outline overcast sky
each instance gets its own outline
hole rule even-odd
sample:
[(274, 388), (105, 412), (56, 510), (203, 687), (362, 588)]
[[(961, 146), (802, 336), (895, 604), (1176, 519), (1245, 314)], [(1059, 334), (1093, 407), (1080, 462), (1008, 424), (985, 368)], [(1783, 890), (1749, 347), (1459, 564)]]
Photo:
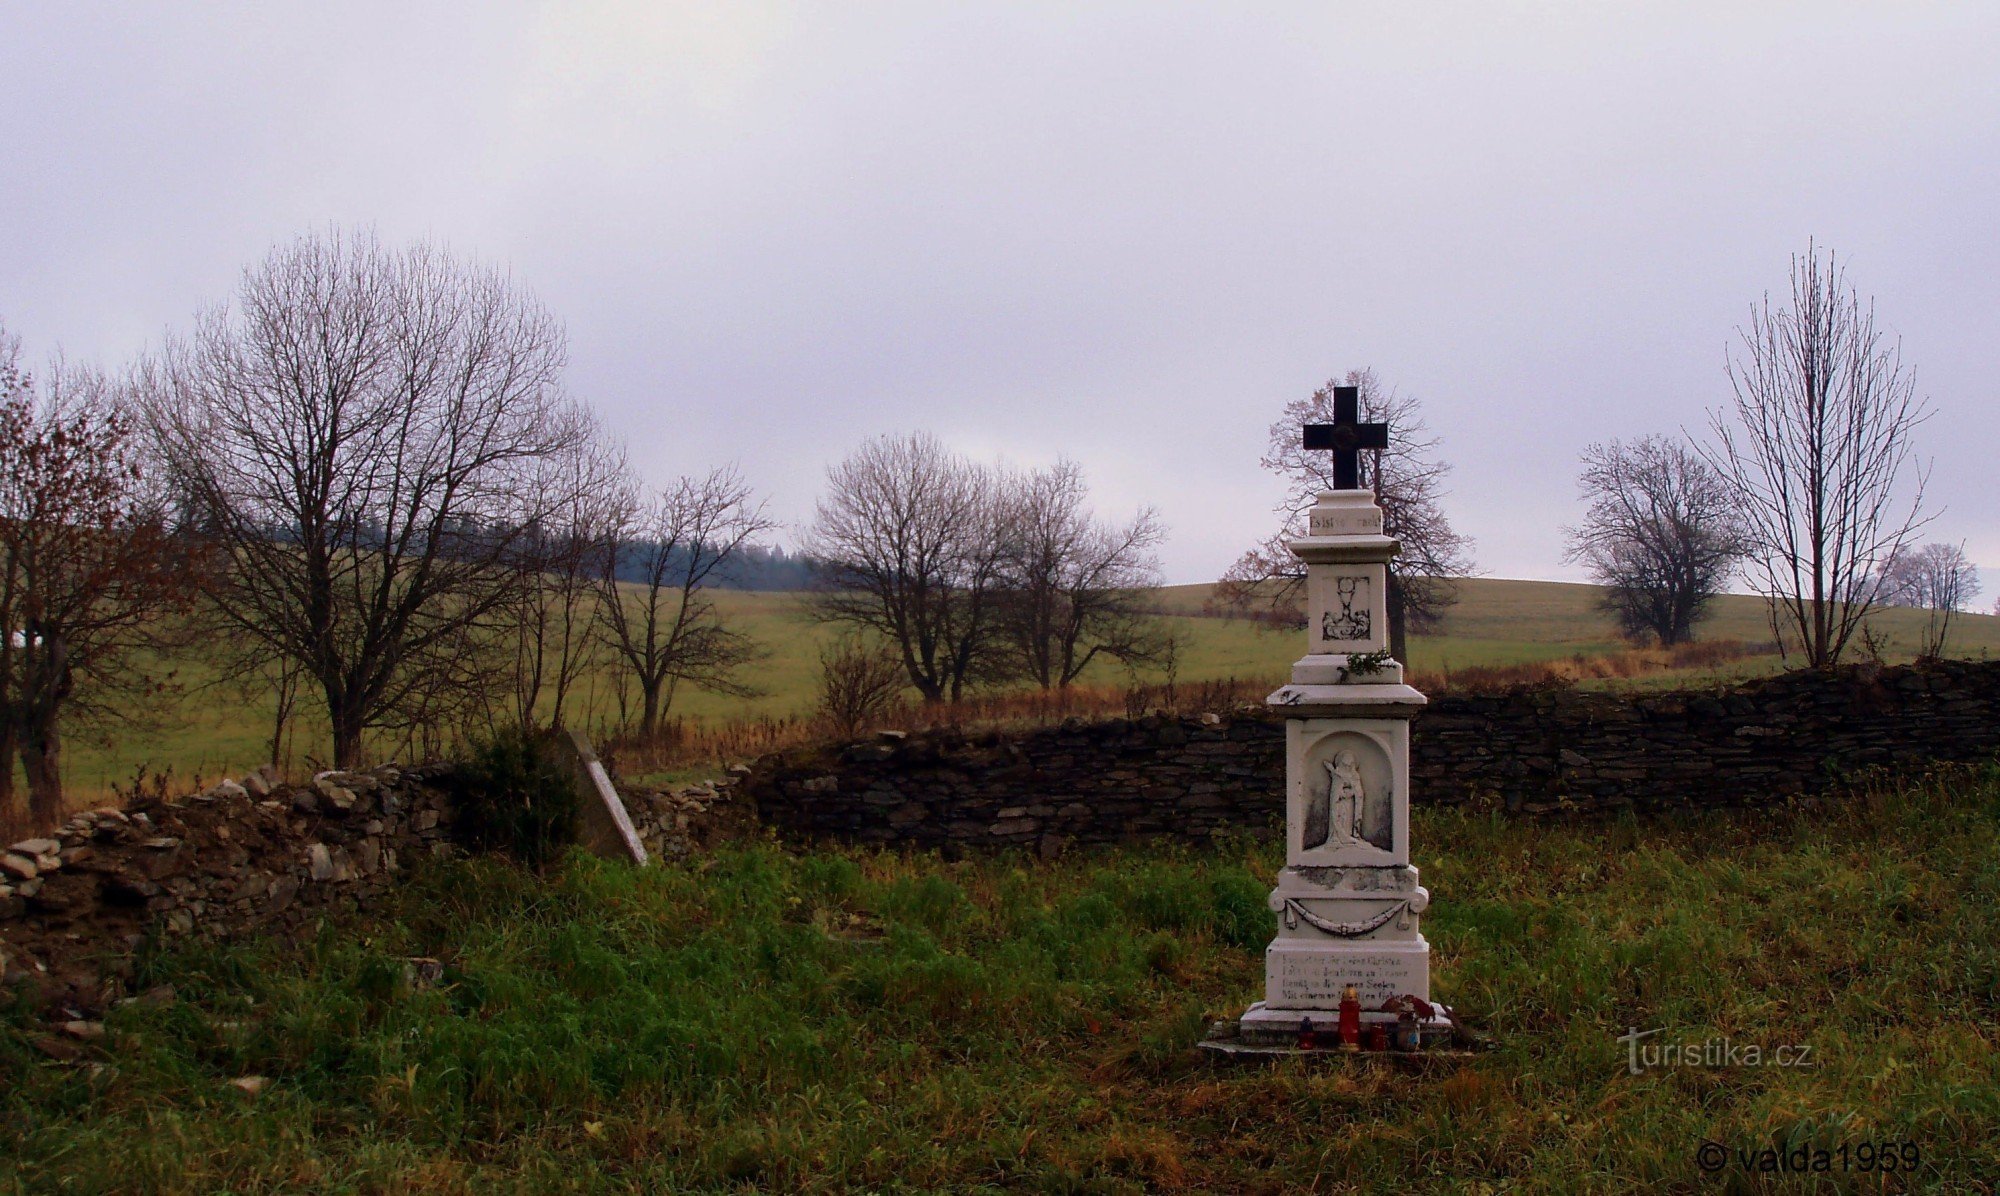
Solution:
[(1920, 443), (1935, 463), (1933, 539), (1961, 540), (2000, 590), (2000, 403), (2000, 5), (1914, 3), (1110, 5), (245, 4), (0, 3), (0, 318), (38, 359), (54, 349), (115, 365), (222, 297), (273, 243), (329, 224), (373, 223), (390, 243), (428, 237), (505, 266), (568, 324), (573, 389), (597, 407), (655, 481), (734, 459), (787, 523), (807, 521), (826, 466), (870, 435), (928, 428), (966, 452), (1030, 465), (1075, 456), (1108, 515), (1156, 505), (1173, 531), (1164, 555), (1170, 581), (1207, 581), (1271, 528), (1280, 485), (1257, 466), (1270, 420), (1330, 376), (1364, 365), (1421, 400), (1455, 470), (1446, 507), (1489, 576), (1567, 578), (1560, 527), (1576, 518), (1577, 453), (1593, 440), (1699, 428), (1730, 392), (1723, 362), (1735, 328), (1811, 237), (1843, 254), (1937, 410)]

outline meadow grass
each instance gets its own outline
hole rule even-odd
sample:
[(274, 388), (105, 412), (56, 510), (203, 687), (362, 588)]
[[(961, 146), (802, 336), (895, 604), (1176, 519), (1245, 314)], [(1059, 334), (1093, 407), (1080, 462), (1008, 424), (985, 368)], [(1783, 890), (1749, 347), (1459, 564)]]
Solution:
[[(54, 1065), (34, 1051), (29, 1010), (11, 1009), (0, 1036), (0, 1191), (344, 1192), (671, 1191), (1751, 1191), (1770, 1185), (1738, 1170), (1735, 1150), (1915, 1142), (1922, 1160), (1915, 1175), (1833, 1174), (1831, 1189), (1992, 1191), (2000, 1150), (2000, 764), (1866, 789), (1820, 810), (1564, 824), (1461, 810), (1416, 810), (1414, 852), (1437, 899), (1426, 916), (1435, 990), (1495, 1044), (1467, 1062), (1414, 1071), (1381, 1059), (1312, 1059), (1238, 1070), (1204, 1064), (1192, 1048), (1207, 1024), (1261, 996), (1261, 950), (1274, 928), (1263, 898), (1281, 858), (1269, 841), (1080, 852), (1055, 862), (740, 843), (690, 865), (637, 870), (574, 855), (543, 877), (485, 859), (431, 864), (376, 915), (324, 927), (309, 943), (157, 948), (142, 957), (139, 985), (174, 984), (175, 1003), (117, 1008), (82, 1066)], [(1622, 1035), (1635, 1027), (1674, 1041), (1810, 1047), (1809, 1067), (1670, 1066), (1629, 1075)], [(444, 982), (413, 989), (404, 957), (442, 958)], [(1720, 1177), (1697, 1171), (1695, 1149), (1711, 1139), (1732, 1151)], [(226, 1084), (248, 1074), (271, 1080), (255, 1099)]]
[[(178, 698), (153, 704), (144, 723), (73, 734), (64, 771), (78, 809), (102, 802), (116, 786), (130, 787), (136, 771), (171, 772), (179, 789), (247, 771), (268, 759), (272, 707), (269, 692), (216, 675), (215, 663), (198, 654), (170, 663), (182, 685)], [(1409, 665), (1416, 673), (1436, 676), (1458, 671), (1617, 654), (1628, 648), (1596, 605), (1595, 586), (1472, 578), (1459, 583), (1461, 601), (1453, 607), (1443, 634), (1412, 637)], [(804, 614), (801, 594), (720, 591), (715, 598), (724, 615), (767, 653), (745, 676), (760, 690), (755, 696), (737, 697), (684, 689), (675, 695), (671, 713), (697, 727), (801, 717), (813, 707), (818, 647), (833, 633)], [(1213, 587), (1193, 584), (1158, 590), (1157, 602), (1182, 644), (1176, 678), (1182, 685), (1235, 679), (1250, 690), (1266, 692), (1283, 683), (1302, 648), (1300, 633), (1203, 614)], [(1782, 662), (1773, 654), (1701, 669), (1654, 671), (1640, 677), (1583, 682), (1603, 687), (1711, 684), (1776, 671)], [(1761, 599), (1725, 595), (1700, 630), (1701, 638), (1763, 643), (1771, 639)], [(571, 721), (600, 739), (620, 722), (614, 675), (602, 668), (585, 677)], [(326, 730), (307, 694), (293, 735), (292, 772), (328, 758)], [(1952, 631), (1952, 654), (1978, 656), (2000, 652), (2000, 617), (1964, 615)], [(1894, 660), (1913, 654), (1923, 615), (1894, 609), (1876, 617)], [(1137, 683), (1157, 685), (1166, 679), (1158, 669), (1131, 675), (1115, 662), (1094, 665), (1082, 679), (1084, 685), (1110, 690)], [(372, 745), (379, 757), (396, 756), (399, 746), (385, 740)]]

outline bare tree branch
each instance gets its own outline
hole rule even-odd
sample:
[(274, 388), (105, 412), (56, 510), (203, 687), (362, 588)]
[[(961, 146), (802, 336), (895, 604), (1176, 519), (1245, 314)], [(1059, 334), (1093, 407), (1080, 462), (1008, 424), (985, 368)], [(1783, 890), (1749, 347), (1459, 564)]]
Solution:
[[(551, 514), (550, 522), (529, 528), (529, 549), (521, 555), (511, 617), (514, 722), (524, 729), (564, 725), (569, 694), (584, 673), (601, 659), (602, 639), (595, 633), (599, 623), (600, 579), (609, 565), (622, 521), (631, 505), (630, 481), (623, 453), (594, 428), (571, 449), (543, 461), (553, 491), (568, 496), (567, 505)], [(545, 718), (541, 707), (545, 696), (549, 703)]]
[(1089, 493), (1079, 465), (1065, 458), (1052, 467), (1003, 480), (1006, 538), (1003, 558), (1001, 623), (1019, 669), (1045, 689), (1069, 687), (1093, 661), (1101, 657), (1136, 666), (1160, 661), (1167, 645), (1163, 624), (1147, 607), (1147, 594), (1162, 583), (1154, 550), (1166, 534), (1156, 512), (1146, 508), (1121, 527), (1098, 522), (1085, 505)]
[(144, 372), (150, 429), (197, 525), (224, 549), (225, 562), (204, 580), (212, 607), (236, 633), (264, 643), (271, 658), (298, 661), (319, 690), (332, 728), (334, 761), (343, 767), (360, 760), (366, 730), (417, 725), (442, 715), (436, 705), (505, 679), (469, 655), (502, 621), (532, 535), (574, 498), (551, 480), (541, 463), (573, 449), (588, 433), (587, 422), (560, 390), (565, 336), (554, 318), (495, 270), (468, 265), (429, 245), (390, 253), (369, 234), (328, 233), (278, 248), (243, 276), (234, 305), (204, 313), (190, 338), (174, 340)]
[(735, 677), (739, 668), (761, 655), (752, 640), (724, 623), (708, 592), (719, 573), (751, 539), (774, 526), (734, 467), (719, 467), (701, 478), (681, 478), (640, 508), (628, 507), (616, 523), (615, 548), (598, 577), (599, 622), (602, 638), (627, 675), (638, 683), (641, 693), (641, 735), (655, 736), (660, 718), (671, 706), (677, 685), (684, 682), (709, 691), (746, 696), (757, 691)]
[[(1739, 331), (1741, 346), (1728, 360), (1735, 401), (1729, 408), (1709, 413), (1716, 444), (1703, 455), (1735, 488), (1750, 542), (1750, 576), (1769, 601), (1782, 648), (1795, 641), (1809, 667), (1835, 665), (1877, 599), (1876, 574), (1929, 520), (1921, 513), (1928, 467), (1913, 461), (1913, 432), (1930, 414), (1901, 360), (1900, 346), (1877, 331), (1872, 303), (1864, 308), (1833, 254), (1812, 245), (1792, 262), (1791, 307), (1774, 309), (1768, 294)], [(1906, 506), (1898, 497), (1907, 467), (1916, 480)]]
[(827, 572), (814, 606), (818, 618), (878, 633), (897, 648), (911, 683), (927, 702), (960, 699), (967, 685), (1003, 674), (1008, 664), (999, 637), (998, 597), (1004, 544), (1003, 516), (994, 472), (947, 451), (933, 435), (919, 433), (904, 437), (873, 439), (829, 470), (829, 491), (820, 501), (805, 549), (826, 563)]
[(1961, 544), (1931, 543), (1895, 555), (1881, 570), (1877, 600), (1887, 605), (1920, 608), (1929, 614), (1919, 655), (1929, 658), (1942, 657), (1952, 620), (1958, 611), (1968, 608), (1981, 589), (1976, 570)]

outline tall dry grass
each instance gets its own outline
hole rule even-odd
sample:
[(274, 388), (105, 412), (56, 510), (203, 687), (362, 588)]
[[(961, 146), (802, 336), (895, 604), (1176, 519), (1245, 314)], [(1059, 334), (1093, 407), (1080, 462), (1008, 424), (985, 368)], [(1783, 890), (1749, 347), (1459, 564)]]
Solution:
[(1638, 647), (1610, 653), (1574, 655), (1554, 660), (1418, 671), (1411, 673), (1411, 683), (1429, 695), (1495, 693), (1523, 687), (1569, 686), (1588, 681), (1632, 679), (1662, 672), (1713, 669), (1752, 657), (1775, 654), (1773, 646), (1736, 640), (1713, 640), (1664, 647)]
[[(1215, 681), (1132, 685), (1079, 685), (1064, 689), (975, 693), (956, 703), (898, 703), (874, 721), (873, 729), (1015, 729), (1051, 725), (1072, 718), (1135, 717), (1155, 710), (1174, 715), (1231, 712), (1246, 704), (1261, 704), (1277, 681), (1233, 677)], [(628, 732), (611, 736), (600, 748), (626, 776), (670, 776), (748, 761), (766, 754), (840, 740), (830, 718), (808, 715), (721, 720), (668, 719), (650, 740)], [(1772, 651), (1768, 646), (1725, 640), (1567, 657), (1552, 661), (1412, 672), (1410, 682), (1429, 695), (1495, 693), (1523, 687), (1566, 686), (1593, 680), (1628, 679), (1661, 672), (1710, 669)]]
[[(874, 721), (872, 730), (995, 729), (1052, 725), (1070, 718), (1136, 717), (1154, 711), (1183, 716), (1207, 712), (1225, 713), (1247, 703), (1261, 703), (1273, 685), (1267, 680), (1232, 679), (1126, 686), (1076, 685), (1063, 689), (974, 693), (955, 703), (898, 703)], [(830, 719), (812, 715), (707, 721), (668, 719), (650, 740), (629, 733), (613, 736), (600, 747), (627, 776), (644, 776), (747, 761), (768, 753), (829, 742), (838, 739)]]

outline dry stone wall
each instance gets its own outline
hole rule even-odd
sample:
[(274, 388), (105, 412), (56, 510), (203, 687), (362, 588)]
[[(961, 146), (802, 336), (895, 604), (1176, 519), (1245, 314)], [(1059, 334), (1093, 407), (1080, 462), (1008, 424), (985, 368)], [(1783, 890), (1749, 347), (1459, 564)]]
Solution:
[(743, 783), (761, 819), (795, 835), (877, 843), (1031, 847), (1050, 854), (1071, 843), (1107, 843), (1162, 836), (1203, 839), (1234, 830), (1264, 830), (1282, 811), (1275, 784), (1281, 767), (1282, 727), (1257, 715), (1228, 719), (1213, 714), (1189, 719), (1161, 716), (1087, 723), (1078, 719), (1028, 733), (885, 732), (879, 740), (830, 751), (788, 753), (759, 760)]
[(1614, 694), (1553, 690), (1505, 697), (1467, 696), (1438, 701), (1418, 720), (1414, 740), (1413, 795), (1420, 801), (1458, 802), (1489, 794), (1513, 810), (1654, 810), (1751, 805), (1829, 790), (1873, 769), (1920, 768), (1932, 762), (1988, 760), (2000, 754), (2000, 662), (1949, 661), (1906, 667), (1851, 666), (1826, 672), (1798, 671), (1715, 692)]
[[(1509, 810), (1541, 813), (1749, 806), (1827, 789), (1868, 768), (1990, 758), (2000, 751), (2000, 662), (1941, 662), (1934, 665), (1790, 673), (1719, 691), (1616, 694), (1559, 689), (1436, 698), (1414, 723), (1411, 798), (1418, 803), (1492, 802)], [(1162, 836), (1201, 840), (1228, 832), (1262, 832), (1282, 825), (1283, 723), (1258, 706), (1227, 717), (1114, 719), (1017, 733), (887, 732), (877, 741), (766, 757), (744, 781), (762, 819), (796, 836), (939, 847), (1025, 847), (1051, 854), (1072, 843), (1099, 844)]]

